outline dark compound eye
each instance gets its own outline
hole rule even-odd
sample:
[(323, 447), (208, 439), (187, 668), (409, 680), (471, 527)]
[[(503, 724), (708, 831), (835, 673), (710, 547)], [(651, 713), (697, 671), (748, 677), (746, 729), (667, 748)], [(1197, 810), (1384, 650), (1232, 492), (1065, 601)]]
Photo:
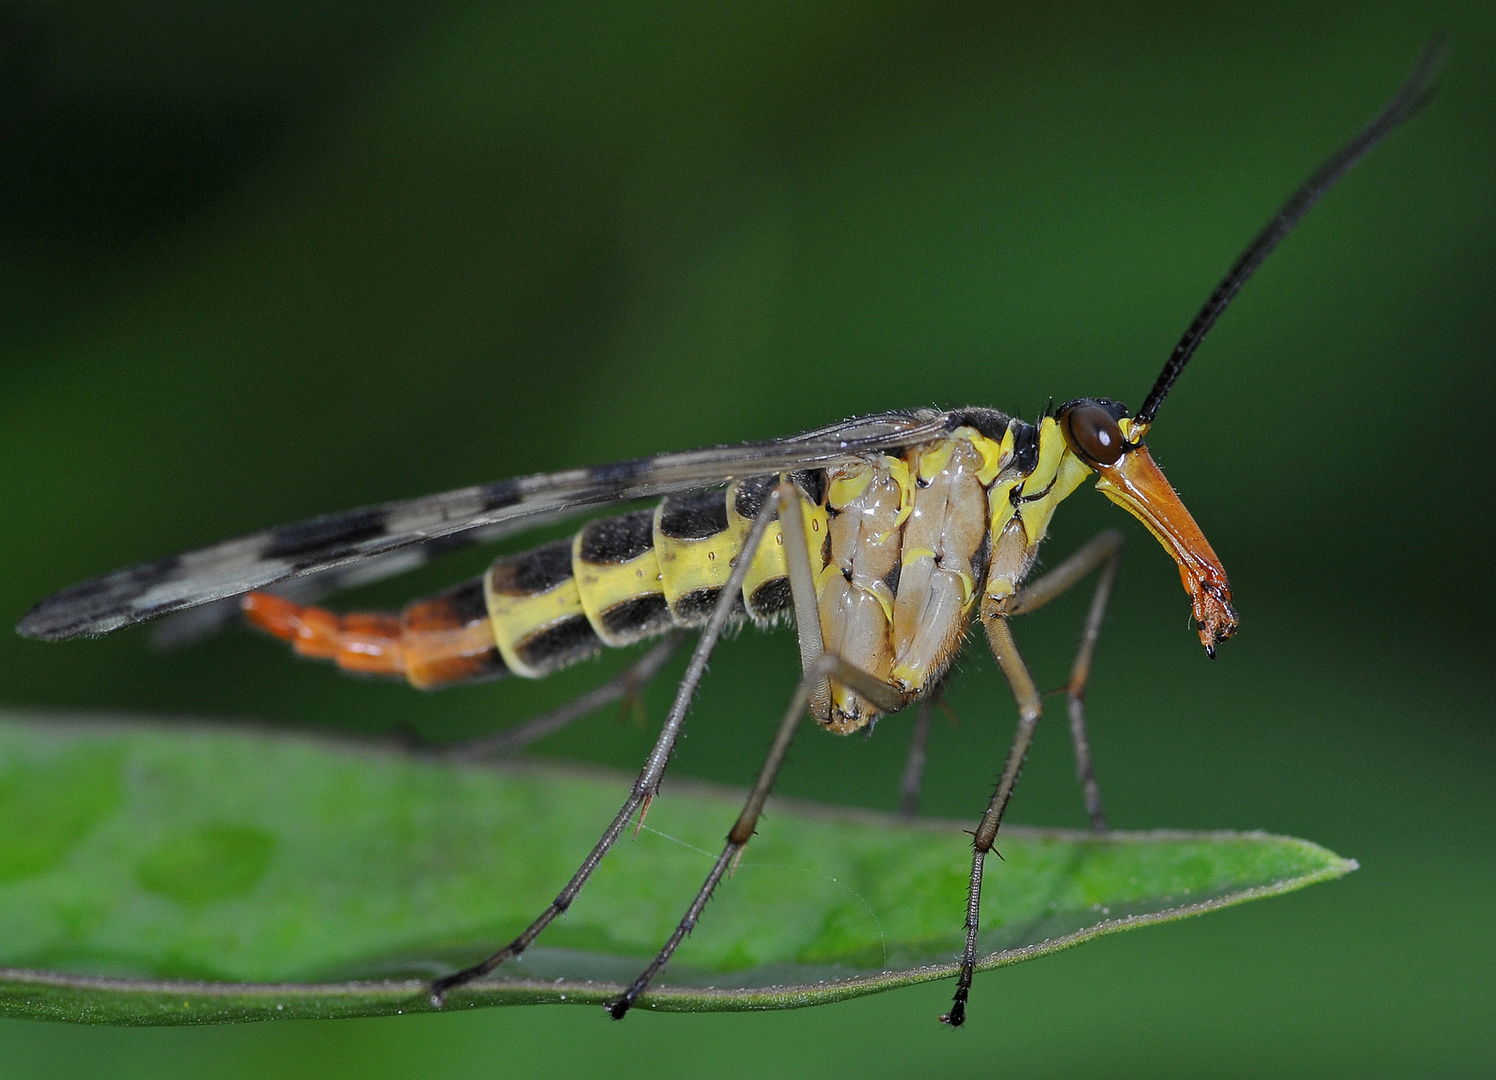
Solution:
[(1096, 405), (1078, 405), (1065, 413), (1062, 419), (1062, 430), (1071, 448), (1087, 463), (1105, 466), (1115, 464), (1122, 456), (1126, 447), (1126, 442), (1116, 422), (1106, 410)]

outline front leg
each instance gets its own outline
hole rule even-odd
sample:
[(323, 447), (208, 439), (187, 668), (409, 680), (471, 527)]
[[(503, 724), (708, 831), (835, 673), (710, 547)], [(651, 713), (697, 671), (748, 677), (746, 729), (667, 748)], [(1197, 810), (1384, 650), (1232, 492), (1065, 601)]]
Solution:
[(1092, 761), (1086, 727), (1085, 696), (1096, 645), (1119, 564), (1124, 538), (1119, 531), (1108, 529), (1099, 534), (1049, 573), (1021, 588), (1001, 609), (1009, 616), (1035, 611), (1072, 587), (1097, 568), (1101, 569), (1066, 688), (1067, 701), (1078, 777), (1093, 830), (1100, 832), (1107, 828), (1101, 796)]
[(1016, 646), (1005, 614), (996, 611), (996, 606), (984, 600), (981, 618), (992, 651), (1012, 690), (1020, 712), (1020, 720), (999, 783), (973, 836), (973, 860), (967, 902), (966, 939), (958, 985), (950, 1012), (940, 1017), (942, 1022), (954, 1026), (962, 1025), (975, 967), (979, 924), (981, 884), (985, 856), (993, 847), (1001, 821), (1032, 742), (1034, 731), (1042, 711), (1041, 696)]

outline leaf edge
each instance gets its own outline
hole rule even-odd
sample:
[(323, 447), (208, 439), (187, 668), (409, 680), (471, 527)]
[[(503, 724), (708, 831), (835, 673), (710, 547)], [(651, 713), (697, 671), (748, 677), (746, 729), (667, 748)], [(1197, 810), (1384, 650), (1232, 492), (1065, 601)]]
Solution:
[[(190, 1026), (292, 1019), (329, 1019), (384, 1016), (533, 1004), (602, 1005), (622, 993), (623, 985), (602, 982), (491, 979), (452, 991), (441, 1010), (431, 1003), (426, 981), (414, 980), (325, 983), (243, 983), (113, 978), (28, 969), (0, 968), (0, 1017), (123, 1026)], [(1310, 872), (1148, 913), (1101, 921), (1059, 937), (981, 957), (975, 970), (988, 971), (1063, 951), (1103, 936), (1192, 917), (1251, 901), (1285, 894), (1353, 872), (1360, 865), (1310, 841), (1264, 832), (1154, 830), (1100, 834), (1108, 841), (1209, 840), (1262, 840), (1296, 846), (1325, 864)], [(794, 1009), (846, 1000), (956, 976), (960, 965), (954, 961), (824, 982), (730, 989), (659, 985), (640, 998), (635, 1007), (660, 1012), (728, 1012)], [(1025, 833), (1096, 840), (1099, 834), (1076, 830), (1023, 829)]]

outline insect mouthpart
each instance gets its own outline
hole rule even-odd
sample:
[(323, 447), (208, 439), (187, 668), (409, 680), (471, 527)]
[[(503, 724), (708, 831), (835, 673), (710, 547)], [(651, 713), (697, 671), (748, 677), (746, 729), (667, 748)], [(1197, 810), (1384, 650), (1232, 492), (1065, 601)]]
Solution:
[(1133, 422), (1123, 418), (1116, 426), (1129, 449), (1117, 452), (1114, 462), (1087, 461), (1099, 474), (1097, 489), (1139, 519), (1174, 558), (1179, 568), (1182, 584), (1191, 597), (1194, 620), (1207, 655), (1214, 659), (1215, 646), (1232, 636), (1239, 622), (1231, 600), (1230, 584), (1225, 569), (1193, 519), (1141, 441), (1133, 442)]

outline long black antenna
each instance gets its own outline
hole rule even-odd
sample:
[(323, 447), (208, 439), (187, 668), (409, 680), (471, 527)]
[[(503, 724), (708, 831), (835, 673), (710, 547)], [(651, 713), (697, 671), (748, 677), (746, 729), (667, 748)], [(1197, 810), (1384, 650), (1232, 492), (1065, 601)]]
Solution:
[(1151, 424), (1163, 400), (1207, 332), (1265, 258), (1319, 199), (1367, 152), (1395, 128), (1416, 113), (1433, 93), (1435, 77), (1447, 51), (1443, 36), (1434, 38), (1425, 48), (1413, 70), (1381, 112), (1363, 130), (1326, 161), (1318, 170), (1292, 194), (1222, 279), (1180, 339), (1133, 422), (1144, 431)]

